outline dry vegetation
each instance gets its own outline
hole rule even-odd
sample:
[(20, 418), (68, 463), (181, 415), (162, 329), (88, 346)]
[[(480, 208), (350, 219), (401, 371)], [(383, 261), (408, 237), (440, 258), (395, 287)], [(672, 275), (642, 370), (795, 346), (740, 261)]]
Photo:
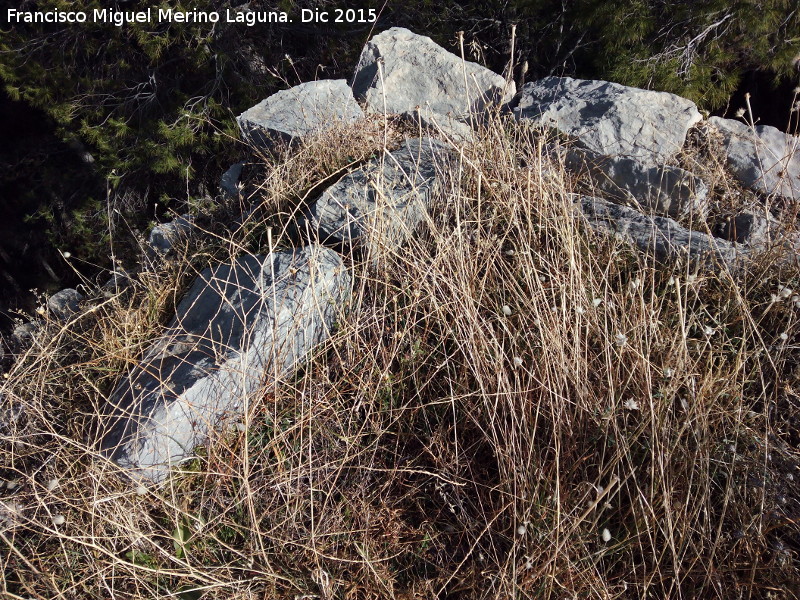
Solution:
[(0, 476), (9, 483), (0, 493), (5, 509), (0, 533), (1, 597), (14, 598), (668, 598), (797, 598), (800, 578), (800, 431), (798, 422), (797, 270), (762, 256), (743, 279), (695, 272), (685, 264), (658, 265), (620, 241), (591, 234), (572, 212), (574, 183), (549, 153), (544, 138), (496, 122), (459, 155), (424, 232), (377, 266), (355, 265), (357, 287), (336, 331), (297, 374), (263, 393), (239, 422), (231, 423), (164, 487), (138, 487), (121, 478), (96, 453), (95, 417), (120, 374), (137, 359), (168, 317), (181, 289), (209, 261), (288, 242), (281, 225), (314, 185), (401, 138), (395, 124), (379, 122), (319, 138), (289, 156), (269, 157), (257, 193), (267, 209), (233, 232), (210, 219), (202, 247), (187, 247), (186, 257), (139, 276), (133, 289), (94, 303), (95, 309), (65, 325), (49, 321), (17, 362), (2, 388), (4, 407), (22, 406), (22, 414), (0, 438)]

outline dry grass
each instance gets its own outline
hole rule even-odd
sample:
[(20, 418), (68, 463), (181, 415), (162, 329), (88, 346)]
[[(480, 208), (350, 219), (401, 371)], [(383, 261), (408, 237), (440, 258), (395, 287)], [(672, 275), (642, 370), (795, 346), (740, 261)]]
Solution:
[(797, 270), (762, 260), (742, 280), (691, 273), (686, 265), (658, 265), (618, 241), (590, 234), (572, 212), (572, 179), (548, 157), (542, 137), (494, 123), (461, 152), (423, 232), (377, 266), (357, 263), (353, 305), (334, 334), (298, 373), (264, 396), (235, 429), (222, 432), (162, 488), (135, 489), (96, 454), (94, 418), (121, 373), (138, 358), (173, 309), (176, 293), (208, 262), (240, 251), (264, 251), (269, 226), (278, 245), (286, 242), (285, 225), (314, 184), (399, 138), (395, 128), (376, 122), (374, 132), (339, 130), (280, 160), (267, 159), (262, 185), (254, 188), (267, 202), (266, 214), (233, 233), (209, 225), (210, 241), (139, 279), (136, 286), (65, 326), (48, 321), (3, 385), (4, 405), (22, 405), (25, 414), (0, 439), (0, 475), (17, 486), (0, 492), (9, 509), (0, 534), (1, 596), (11, 598), (632, 598), (795, 598), (800, 577), (800, 495), (796, 302), (778, 286), (800, 287)]

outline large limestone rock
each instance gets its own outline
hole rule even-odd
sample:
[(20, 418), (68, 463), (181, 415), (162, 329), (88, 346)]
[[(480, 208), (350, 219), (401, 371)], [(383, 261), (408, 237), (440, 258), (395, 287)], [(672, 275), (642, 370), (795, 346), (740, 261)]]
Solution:
[(687, 229), (668, 217), (653, 217), (645, 215), (631, 208), (619, 205), (600, 198), (590, 197), (580, 197), (577, 202), (577, 208), (586, 219), (590, 227), (599, 232), (618, 235), (644, 252), (653, 254), (657, 260), (664, 262), (686, 257), (694, 264), (717, 271), (721, 266), (735, 272), (741, 265), (743, 256), (732, 243), (714, 238), (704, 233)]
[(151, 346), (138, 366), (122, 380), (109, 398), (112, 409), (102, 442), (102, 450), (134, 477), (160, 481), (167, 476), (170, 466), (192, 457), (196, 446), (203, 445), (213, 427), (226, 417), (242, 410), (248, 400), (258, 400), (253, 394), (291, 372), (316, 344), (325, 339), (350, 292), (351, 278), (337, 253), (314, 245), (295, 251), (281, 251), (268, 256), (245, 256), (203, 271), (176, 309), (176, 315), (164, 334)]
[(722, 134), (729, 168), (743, 185), (765, 194), (775, 194), (791, 200), (800, 200), (800, 137), (789, 135), (771, 126), (759, 125), (752, 127), (735, 120), (713, 117), (707, 122)]
[(418, 106), (442, 115), (449, 115), (462, 120), (482, 111), (490, 104), (508, 102), (516, 92), (513, 82), (507, 84), (503, 77), (475, 63), (466, 61), (442, 48), (429, 38), (415, 34), (404, 28), (395, 27), (376, 35), (365, 45), (356, 68), (353, 83), (353, 91), (357, 98), (365, 102), (367, 112), (375, 113), (400, 114), (414, 111)]
[(568, 77), (548, 77), (522, 86), (519, 104), (514, 111), (517, 119), (529, 119), (547, 126), (551, 126), (565, 134), (577, 138), (584, 147), (600, 154), (635, 159), (648, 167), (666, 163), (682, 148), (689, 128), (701, 120), (701, 116), (693, 102), (669, 93), (650, 91), (602, 81), (572, 79)]
[(409, 140), (399, 149), (372, 160), (362, 168), (348, 174), (326, 190), (311, 203), (301, 229), (308, 225), (313, 236), (323, 244), (358, 250), (372, 259), (399, 247), (425, 218), (430, 198), (443, 172), (447, 167), (450, 151), (444, 144), (430, 138), (416, 138)]
[(679, 217), (690, 214), (701, 216), (706, 213), (708, 188), (702, 179), (683, 169), (671, 166), (647, 166), (634, 159), (601, 155), (590, 151), (575, 148), (568, 151), (565, 158), (565, 164), (570, 170), (589, 176), (596, 190), (602, 192), (604, 196), (619, 201), (636, 204), (658, 214), (673, 217)]
[(237, 121), (244, 136), (258, 145), (271, 146), (277, 141), (296, 142), (312, 134), (320, 132), (338, 123), (347, 123), (355, 121), (363, 117), (363, 112), (353, 97), (353, 93), (345, 80), (323, 80), (304, 83), (286, 90), (279, 91), (237, 117)]

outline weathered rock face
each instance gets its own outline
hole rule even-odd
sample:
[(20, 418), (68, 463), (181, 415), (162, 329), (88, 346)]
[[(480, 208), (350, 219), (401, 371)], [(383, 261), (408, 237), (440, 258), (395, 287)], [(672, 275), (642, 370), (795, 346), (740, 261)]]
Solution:
[(713, 117), (707, 122), (722, 134), (729, 168), (743, 185), (765, 194), (775, 194), (791, 200), (800, 200), (800, 137), (788, 135), (771, 126), (758, 125), (752, 128), (745, 124), (735, 120)]
[(228, 415), (241, 411), (252, 394), (290, 372), (316, 344), (325, 339), (350, 292), (351, 278), (340, 257), (333, 251), (316, 246), (308, 246), (300, 250), (279, 252), (269, 256), (245, 256), (202, 272), (176, 310), (176, 315), (166, 331), (150, 348), (139, 365), (116, 387), (109, 400), (114, 410), (102, 441), (102, 450), (134, 476), (159, 481), (167, 476), (170, 466), (193, 456), (195, 447), (205, 442), (212, 428)]
[(600, 154), (635, 159), (647, 166), (665, 164), (682, 148), (689, 128), (701, 120), (701, 116), (693, 102), (669, 93), (649, 91), (603, 81), (581, 80), (564, 77), (548, 77), (525, 85), (522, 89), (519, 103), (514, 112), (518, 119), (529, 119), (547, 126), (551, 126), (565, 134), (577, 138), (584, 147)]
[(732, 243), (714, 238), (703, 233), (686, 229), (668, 217), (655, 217), (647, 216), (631, 208), (612, 203), (600, 198), (582, 197), (577, 200), (577, 208), (586, 219), (590, 227), (596, 231), (618, 235), (625, 239), (644, 252), (653, 254), (658, 261), (674, 260), (687, 255), (690, 261), (705, 268), (716, 269), (722, 266), (734, 271), (740, 266), (743, 258)]
[(443, 143), (427, 138), (409, 140), (400, 148), (371, 161), (362, 168), (348, 174), (311, 203), (306, 218), (311, 234), (324, 244), (359, 250), (371, 258), (376, 258), (386, 251), (395, 249), (407, 239), (425, 217), (430, 197), (448, 161), (450, 150)]
[(677, 217), (692, 213), (698, 215), (705, 214), (708, 188), (702, 179), (683, 169), (671, 166), (646, 166), (638, 161), (628, 158), (603, 156), (588, 150), (572, 149), (566, 153), (565, 164), (571, 171), (588, 174), (597, 190), (602, 192), (612, 199), (625, 202), (634, 202), (659, 214)]
[(240, 129), (245, 137), (258, 145), (271, 146), (277, 141), (292, 143), (312, 134), (322, 131), (338, 123), (347, 123), (363, 118), (363, 112), (353, 97), (353, 92), (344, 80), (324, 80), (304, 83), (289, 89), (278, 92), (241, 114), (237, 119)]
[(417, 106), (429, 108), (433, 113), (452, 116), (462, 120), (485, 109), (488, 105), (508, 102), (516, 92), (513, 81), (508, 87), (504, 78), (475, 63), (466, 61), (442, 48), (429, 38), (415, 34), (404, 28), (395, 27), (374, 36), (363, 49), (353, 78), (353, 91), (357, 98), (365, 102), (367, 112), (376, 113), (399, 114), (415, 110)]

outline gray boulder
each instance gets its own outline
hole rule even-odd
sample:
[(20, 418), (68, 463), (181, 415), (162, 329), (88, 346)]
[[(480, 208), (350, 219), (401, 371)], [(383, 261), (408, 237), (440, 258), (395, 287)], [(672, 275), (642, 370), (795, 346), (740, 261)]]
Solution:
[(708, 188), (702, 179), (683, 169), (671, 166), (647, 166), (636, 160), (628, 158), (604, 156), (587, 150), (570, 149), (565, 156), (565, 165), (572, 171), (589, 175), (596, 191), (601, 191), (605, 196), (618, 201), (633, 203), (662, 215), (677, 217), (692, 214), (702, 216), (706, 213)]
[(683, 147), (688, 130), (702, 118), (693, 102), (669, 93), (650, 91), (602, 81), (572, 79), (568, 77), (549, 77), (523, 86), (518, 106), (514, 110), (516, 117), (552, 127), (569, 136), (576, 138), (586, 148), (600, 154), (636, 159), (647, 167), (666, 163)]
[(717, 239), (704, 233), (687, 229), (668, 217), (654, 217), (645, 215), (631, 208), (619, 205), (600, 198), (590, 197), (580, 197), (577, 202), (577, 208), (592, 229), (599, 232), (619, 236), (635, 246), (642, 251), (653, 255), (659, 261), (664, 262), (686, 257), (695, 265), (714, 270), (723, 267), (733, 271), (741, 266), (743, 256), (732, 243)]
[(305, 221), (299, 228), (309, 227), (313, 236), (324, 244), (357, 250), (372, 259), (399, 247), (426, 217), (428, 204), (451, 155), (449, 147), (431, 138), (410, 139), (398, 149), (372, 160), (362, 168), (348, 174), (326, 190), (310, 204)]
[(466, 61), (447, 51), (427, 37), (415, 34), (404, 28), (394, 27), (375, 36), (364, 46), (353, 79), (353, 91), (358, 99), (364, 101), (368, 113), (401, 114), (415, 110), (418, 106), (442, 115), (450, 115), (460, 120), (481, 112), (489, 105), (507, 103), (514, 95), (516, 90), (513, 81), (507, 85), (503, 77), (473, 62)]
[(765, 194), (775, 194), (791, 200), (800, 200), (800, 137), (789, 135), (771, 126), (759, 125), (752, 127), (735, 120), (712, 117), (707, 123), (722, 134), (728, 165), (732, 172), (743, 185)]
[(101, 445), (102, 451), (136, 478), (160, 481), (167, 476), (170, 466), (194, 456), (194, 448), (205, 443), (214, 427), (227, 417), (240, 413), (249, 401), (258, 401), (258, 392), (276, 384), (277, 380), (291, 373), (313, 347), (326, 338), (350, 293), (351, 277), (336, 252), (314, 245), (295, 251), (282, 251), (266, 256), (246, 256), (203, 270), (177, 308), (176, 315), (165, 332), (149, 349), (140, 363), (118, 385), (109, 399), (111, 410)]
[(62, 321), (66, 321), (80, 311), (80, 303), (85, 297), (76, 290), (72, 288), (65, 288), (50, 297), (47, 301), (47, 306), (52, 315)]
[(353, 97), (353, 93), (345, 80), (324, 80), (307, 82), (285, 90), (279, 91), (237, 117), (237, 121), (245, 138), (260, 146), (271, 147), (277, 140), (291, 143), (299, 141), (312, 134), (320, 132), (338, 123), (347, 123), (355, 121), (363, 117), (363, 112)]
[(171, 221), (157, 225), (152, 229), (148, 239), (149, 248), (162, 255), (167, 255), (178, 245), (184, 242), (190, 237), (194, 230), (195, 225), (194, 223), (195, 219), (192, 215), (184, 214)]

